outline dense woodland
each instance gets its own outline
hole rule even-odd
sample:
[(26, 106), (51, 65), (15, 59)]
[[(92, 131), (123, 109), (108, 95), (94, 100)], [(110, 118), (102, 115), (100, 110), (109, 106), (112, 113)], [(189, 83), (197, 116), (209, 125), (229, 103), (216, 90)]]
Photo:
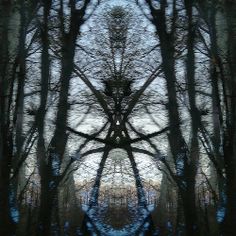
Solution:
[(236, 236), (236, 0), (68, 0), (0, 0), (0, 236), (99, 235), (103, 236), (136, 235), (181, 236)]

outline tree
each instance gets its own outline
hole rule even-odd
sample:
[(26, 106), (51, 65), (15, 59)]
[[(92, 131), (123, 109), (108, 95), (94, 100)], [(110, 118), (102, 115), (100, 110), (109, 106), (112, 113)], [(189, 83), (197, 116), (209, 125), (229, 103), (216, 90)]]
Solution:
[(38, 142), (39, 165), (40, 165), (41, 188), (40, 205), (38, 235), (50, 235), (51, 231), (52, 214), (52, 210), (58, 200), (58, 187), (64, 175), (61, 173), (61, 165), (65, 154), (65, 150), (67, 142), (67, 135), (66, 131), (68, 111), (68, 97), (70, 82), (70, 78), (72, 74), (74, 66), (74, 58), (77, 40), (80, 28), (80, 27), (84, 22), (85, 11), (90, 1), (85, 1), (81, 8), (77, 9), (75, 1), (70, 1), (70, 14), (69, 31), (65, 32), (65, 27), (63, 7), (63, 2), (61, 2), (59, 13), (59, 16), (62, 32), (60, 32), (62, 37), (60, 82), (60, 88), (58, 105), (58, 109), (55, 122), (56, 126), (47, 151), (47, 155), (44, 146), (43, 130), (44, 128), (43, 124), (45, 116), (45, 109), (48, 89), (49, 73), (49, 60), (48, 49), (49, 45), (48, 38), (48, 17), (50, 9), (50, 2), (46, 1), (44, 5), (44, 27), (42, 33), (43, 50), (42, 53), (42, 60), (44, 60), (42, 64), (42, 76), (41, 105), (39, 111), (40, 125), (38, 129), (41, 137)]
[[(235, 15), (236, 3), (228, 0), (191, 1), (187, 0), (131, 1), (128, 5), (103, 1), (45, 1), (1, 1), (0, 10), (0, 177), (0, 235), (13, 235), (92, 234), (116, 234), (117, 227), (132, 234), (160, 235), (177, 234), (194, 235), (233, 235), (235, 231), (234, 223), (236, 219), (235, 194), (236, 169), (235, 164), (236, 111), (235, 102)], [(128, 218), (121, 221), (111, 215), (113, 211), (116, 215), (128, 213)], [(155, 196), (155, 205), (150, 200), (150, 196)]]
[[(10, 204), (9, 200), (10, 196), (10, 176), (11, 170), (13, 149), (12, 130), (11, 124), (10, 117), (11, 110), (10, 110), (12, 99), (12, 90), (13, 82), (15, 74), (14, 61), (17, 55), (17, 50), (19, 43), (19, 33), (20, 25), (19, 23), (21, 18), (19, 10), (21, 2), (19, 1), (14, 2), (10, 1), (1, 1), (0, 9), (1, 15), (1, 31), (0, 35), (1, 43), (0, 52), (1, 56), (0, 63), (0, 99), (1, 97), (0, 108), (1, 115), (0, 122), (0, 191), (1, 195), (0, 204), (0, 233), (4, 235), (10, 235), (13, 228), (13, 223), (11, 218), (10, 209)], [(9, 38), (13, 38), (12, 42)]]

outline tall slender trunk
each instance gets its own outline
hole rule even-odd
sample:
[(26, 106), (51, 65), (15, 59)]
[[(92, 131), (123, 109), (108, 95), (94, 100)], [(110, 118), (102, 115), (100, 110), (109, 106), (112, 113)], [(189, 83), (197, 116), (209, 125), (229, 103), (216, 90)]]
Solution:
[(219, 50), (217, 43), (216, 15), (217, 11), (217, 7), (214, 1), (211, 1), (211, 4), (209, 12), (209, 23), (211, 46), (211, 58), (214, 60), (211, 64), (210, 81), (212, 89), (212, 112), (213, 134), (212, 140), (213, 148), (213, 155), (215, 159), (215, 164), (211, 163), (211, 170), (210, 183), (214, 191), (218, 194), (219, 198), (217, 204), (208, 207), (208, 217), (211, 221), (211, 224), (209, 224), (210, 235), (215, 235), (219, 234), (219, 227), (216, 220), (216, 214), (217, 208), (222, 210), (225, 206), (225, 179), (223, 176), (224, 163), (222, 146), (223, 142), (223, 119), (222, 98), (220, 94), (220, 73), (218, 73), (218, 67), (222, 68), (222, 60), (220, 59)]
[(13, 230), (11, 217), (10, 212), (10, 174), (12, 162), (13, 147), (12, 138), (12, 130), (10, 124), (10, 107), (12, 92), (11, 88), (13, 75), (13, 63), (16, 57), (16, 53), (19, 41), (19, 30), (20, 24), (19, 3), (11, 1), (0, 1), (0, 39), (1, 43), (0, 48), (0, 197), (0, 234), (5, 236), (11, 235)]
[(98, 206), (98, 201), (100, 185), (101, 183), (102, 173), (105, 166), (106, 161), (108, 157), (109, 153), (111, 149), (109, 147), (105, 146), (104, 148), (104, 152), (100, 163), (97, 172), (94, 184), (92, 190), (92, 191), (89, 202), (89, 210), (94, 207)]
[(227, 196), (226, 213), (224, 223), (224, 235), (228, 236), (236, 233), (236, 228), (235, 224), (236, 220), (236, 121), (236, 59), (236, 18), (235, 14), (236, 8), (236, 1), (228, 1), (224, 0), (225, 7), (225, 11), (227, 23), (227, 35), (228, 43), (227, 41), (228, 52), (228, 60), (229, 76), (226, 82), (228, 88), (230, 88), (228, 96), (229, 104), (229, 115), (228, 119), (227, 128), (225, 135), (224, 152), (226, 176), (226, 192)]
[(194, 52), (195, 38), (195, 34), (196, 26), (193, 19), (193, 1), (185, 0), (185, 6), (188, 19), (187, 51), (186, 66), (186, 76), (188, 87), (188, 96), (190, 109), (191, 123), (191, 136), (189, 152), (189, 156), (187, 161), (184, 167), (184, 172), (186, 183), (186, 188), (183, 194), (183, 204), (186, 223), (187, 221), (186, 228), (187, 235), (199, 235), (199, 229), (196, 204), (195, 191), (196, 176), (197, 172), (199, 157), (199, 149), (198, 132), (200, 125), (200, 115), (198, 109), (196, 105), (196, 92), (195, 85), (196, 87), (195, 78), (195, 56)]
[[(142, 226), (146, 223), (148, 223), (148, 232), (145, 233), (151, 234), (153, 233), (153, 229), (154, 225), (153, 223), (152, 216), (149, 211), (147, 207), (147, 202), (145, 193), (143, 185), (141, 179), (141, 175), (140, 177), (139, 171), (137, 167), (136, 161), (135, 161), (131, 147), (132, 146), (127, 146), (126, 149), (130, 162), (134, 176), (137, 193), (138, 201), (138, 207), (140, 207), (146, 210), (146, 214), (147, 214), (142, 225)], [(143, 227), (141, 229), (140, 227), (137, 233), (143, 233)]]
[[(176, 26), (176, 15), (173, 16), (172, 28), (169, 33), (167, 29), (166, 8), (166, 1), (164, 0), (160, 2), (160, 9), (157, 10), (152, 4), (151, 1), (146, 1), (149, 5), (153, 19), (153, 23), (155, 24), (160, 42), (160, 46), (162, 61), (162, 66), (166, 82), (166, 86), (168, 94), (168, 104), (167, 106), (169, 122), (171, 128), (168, 136), (170, 147), (175, 163), (177, 175), (177, 183), (180, 189), (180, 193), (183, 201), (186, 229), (186, 234), (190, 236), (198, 235), (197, 224), (196, 226), (197, 218), (197, 211), (195, 203), (195, 187), (196, 165), (196, 161), (198, 158), (198, 144), (197, 133), (198, 127), (196, 118), (192, 115), (196, 115), (195, 98), (194, 94), (189, 97), (190, 107), (191, 105), (192, 121), (192, 139), (190, 144), (191, 148), (189, 155), (187, 146), (184, 139), (180, 126), (180, 116), (178, 106), (176, 86), (177, 80), (175, 70), (175, 41), (174, 41)], [(192, 19), (190, 18), (192, 14), (191, 5), (189, 1), (185, 1), (185, 4), (188, 8), (189, 28), (188, 42), (188, 62), (187, 66), (189, 87), (194, 93), (194, 76), (194, 65), (193, 36)], [(172, 4), (177, 4), (174, 0)]]
[[(64, 20), (63, 9), (60, 9), (59, 13), (62, 29), (62, 51), (61, 66), (60, 85), (60, 89), (57, 114), (56, 115), (56, 126), (49, 146), (47, 152), (47, 159), (43, 158), (42, 166), (41, 187), (41, 198), (42, 202), (40, 208), (43, 217), (47, 213), (47, 221), (42, 219), (45, 225), (43, 232), (39, 227), (39, 235), (50, 235), (50, 230), (52, 214), (52, 207), (54, 207), (57, 199), (58, 199), (58, 187), (62, 178), (61, 173), (61, 165), (64, 157), (67, 141), (68, 134), (67, 133), (67, 122), (69, 106), (68, 101), (70, 81), (74, 66), (74, 58), (76, 46), (76, 43), (80, 28), (84, 21), (85, 11), (89, 2), (88, 0), (85, 1), (83, 7), (78, 10), (76, 8), (76, 1), (72, 0), (70, 3), (70, 11), (69, 31), (65, 33), (64, 24)], [(45, 145), (42, 141), (42, 147)], [(63, 8), (63, 4), (62, 2), (61, 8)]]
[[(92, 188), (92, 192), (90, 196), (88, 208), (87, 212), (89, 212), (92, 208), (97, 206), (98, 204), (98, 200), (100, 187), (103, 169), (104, 169), (106, 161), (108, 157), (109, 153), (111, 149), (112, 148), (107, 145), (104, 148), (104, 150), (102, 158), (99, 164), (99, 166), (96, 174), (95, 181)], [(87, 228), (87, 224), (90, 220), (88, 215), (86, 212), (85, 214), (82, 225), (82, 229), (83, 234), (87, 235), (89, 233)], [(111, 125), (106, 136), (106, 139), (109, 139), (111, 135), (112, 131), (112, 127)]]
[(49, 31), (48, 24), (50, 12), (51, 5), (51, 1), (44, 0), (43, 5), (43, 21), (41, 31), (42, 52), (41, 57), (41, 85), (40, 102), (40, 106), (36, 118), (36, 124), (38, 131), (37, 153), (37, 157), (39, 165), (40, 182), (41, 186), (40, 199), (40, 207), (39, 211), (38, 228), (38, 235), (50, 235), (51, 220), (52, 198), (49, 185), (50, 177), (50, 168), (48, 165), (45, 144), (45, 139), (44, 135), (46, 110), (48, 94), (48, 89), (50, 77), (50, 70), (49, 47)]
[(138, 206), (141, 207), (148, 209), (147, 208), (147, 203), (145, 194), (144, 189), (139, 172), (136, 162), (133, 155), (131, 147), (126, 147), (127, 155), (128, 153), (128, 158), (130, 161), (130, 162), (134, 176), (136, 186), (138, 201)]

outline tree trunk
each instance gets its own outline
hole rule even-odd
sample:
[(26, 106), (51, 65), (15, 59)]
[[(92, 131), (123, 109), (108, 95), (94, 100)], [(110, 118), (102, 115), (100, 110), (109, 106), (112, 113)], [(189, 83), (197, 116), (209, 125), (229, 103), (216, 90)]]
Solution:
[(38, 226), (37, 235), (50, 235), (51, 223), (51, 213), (53, 205), (53, 198), (50, 187), (51, 176), (51, 172), (49, 164), (47, 161), (46, 148), (45, 149), (44, 127), (46, 111), (47, 100), (48, 94), (48, 90), (50, 75), (49, 45), (49, 38), (48, 19), (50, 14), (51, 2), (46, 0), (43, 3), (43, 20), (41, 32), (42, 51), (41, 58), (41, 85), (40, 102), (40, 106), (36, 118), (36, 124), (38, 131), (37, 153), (37, 157), (39, 165), (39, 170), (41, 190), (40, 195), (40, 206), (38, 220)]
[[(169, 122), (171, 128), (168, 136), (170, 147), (175, 163), (177, 175), (177, 183), (180, 189), (181, 195), (183, 199), (183, 203), (186, 227), (186, 234), (191, 236), (198, 235), (197, 228), (197, 214), (195, 202), (195, 186), (196, 166), (196, 162), (198, 158), (198, 140), (197, 138), (198, 122), (199, 117), (195, 117), (197, 115), (197, 110), (195, 104), (195, 94), (189, 94), (189, 100), (191, 112), (192, 124), (192, 132), (194, 131), (190, 145), (191, 146), (190, 157), (188, 154), (188, 149), (183, 136), (180, 126), (180, 116), (178, 108), (176, 85), (177, 80), (175, 72), (175, 53), (174, 42), (176, 22), (175, 23), (176, 17), (173, 18), (172, 27), (169, 33), (167, 30), (166, 7), (166, 1), (161, 1), (160, 7), (157, 11), (150, 1), (147, 1), (149, 5), (153, 18), (153, 22), (156, 27), (158, 36), (160, 41), (160, 45), (163, 71), (165, 76), (168, 95), (168, 104), (167, 106)], [(187, 76), (189, 88), (194, 92), (194, 53), (193, 49), (194, 43), (194, 35), (192, 19), (192, 6), (190, 1), (185, 1), (188, 19), (188, 38), (187, 45), (188, 49), (186, 69), (187, 69)], [(174, 0), (172, 4), (176, 4)]]
[(218, 6), (222, 6), (218, 9), (216, 21), (217, 37), (217, 43), (220, 50), (220, 55), (223, 63), (224, 75), (222, 79), (222, 84), (225, 85), (224, 100), (226, 112), (226, 117), (224, 135), (224, 142), (223, 146), (224, 156), (224, 162), (226, 178), (226, 212), (223, 226), (223, 232), (225, 236), (234, 235), (236, 231), (235, 223), (236, 221), (236, 152), (236, 122), (235, 124), (236, 116), (236, 57), (235, 53), (236, 49), (236, 17), (235, 19), (236, 2), (226, 0), (222, 2), (218, 1)]
[(12, 137), (12, 131), (10, 127), (10, 106), (12, 94), (11, 88), (12, 84), (13, 72), (12, 74), (13, 63), (15, 60), (17, 53), (16, 54), (19, 41), (19, 30), (20, 24), (19, 3), (17, 2), (13, 3), (13, 1), (5, 1), (1, 0), (0, 3), (0, 39), (1, 43), (0, 48), (0, 113), (0, 196), (0, 234), (8, 236), (13, 232), (12, 221), (10, 213), (10, 174), (12, 162), (12, 154), (13, 150)]
[(227, 82), (231, 88), (230, 101), (231, 106), (230, 107), (230, 116), (231, 114), (228, 130), (228, 139), (225, 144), (225, 163), (227, 182), (226, 181), (227, 194), (227, 198), (226, 213), (224, 225), (224, 235), (232, 235), (236, 233), (236, 228), (235, 224), (236, 220), (236, 18), (235, 14), (236, 8), (236, 1), (225, 1), (226, 7), (226, 13), (228, 29), (228, 53), (229, 53), (228, 57), (230, 72), (230, 78)]

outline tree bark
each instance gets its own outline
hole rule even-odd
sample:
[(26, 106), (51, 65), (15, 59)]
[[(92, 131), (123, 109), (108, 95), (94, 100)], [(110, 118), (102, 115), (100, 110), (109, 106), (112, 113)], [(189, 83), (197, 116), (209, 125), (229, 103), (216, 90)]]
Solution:
[[(146, 1), (150, 8), (153, 19), (153, 22), (156, 27), (157, 32), (160, 42), (160, 46), (162, 61), (162, 66), (165, 78), (168, 95), (168, 103), (167, 108), (170, 127), (170, 131), (168, 135), (170, 147), (175, 164), (176, 167), (177, 183), (180, 189), (180, 193), (183, 200), (183, 203), (185, 219), (186, 235), (197, 236), (198, 234), (197, 219), (197, 211), (195, 203), (195, 188), (196, 166), (198, 155), (198, 140), (197, 136), (198, 124), (198, 119), (199, 119), (195, 103), (194, 64), (194, 53), (193, 49), (194, 43), (194, 34), (192, 22), (192, 6), (190, 1), (185, 1), (186, 12), (188, 17), (188, 39), (187, 44), (188, 50), (186, 67), (188, 84), (189, 88), (193, 94), (189, 94), (190, 111), (192, 126), (192, 139), (190, 145), (190, 154), (188, 154), (188, 148), (180, 127), (180, 116), (178, 108), (176, 85), (177, 80), (175, 70), (175, 45), (174, 41), (176, 25), (176, 15), (173, 16), (172, 23), (172, 28), (169, 33), (167, 30), (166, 5), (166, 1), (164, 0), (160, 2), (160, 9), (156, 9), (152, 4), (151, 1)], [(175, 0), (172, 3), (176, 4)]]
[(225, 7), (225, 11), (227, 23), (227, 40), (228, 51), (227, 49), (228, 57), (227, 57), (229, 72), (229, 76), (225, 82), (227, 86), (229, 93), (227, 98), (229, 102), (229, 115), (227, 125), (227, 130), (225, 131), (224, 154), (225, 165), (226, 175), (226, 193), (227, 197), (226, 212), (224, 223), (224, 235), (228, 236), (236, 234), (236, 228), (235, 224), (236, 220), (236, 121), (236, 59), (236, 19), (235, 15), (236, 7), (236, 1), (224, 0)]
[(12, 70), (15, 59), (17, 54), (17, 50), (19, 42), (19, 29), (20, 25), (19, 2), (7, 1), (0, 0), (0, 39), (1, 43), (0, 48), (0, 112), (0, 179), (0, 234), (8, 236), (14, 231), (13, 224), (11, 217), (10, 210), (10, 174), (12, 162), (13, 147), (12, 132), (10, 124), (10, 106), (12, 94), (11, 88), (13, 75)]

